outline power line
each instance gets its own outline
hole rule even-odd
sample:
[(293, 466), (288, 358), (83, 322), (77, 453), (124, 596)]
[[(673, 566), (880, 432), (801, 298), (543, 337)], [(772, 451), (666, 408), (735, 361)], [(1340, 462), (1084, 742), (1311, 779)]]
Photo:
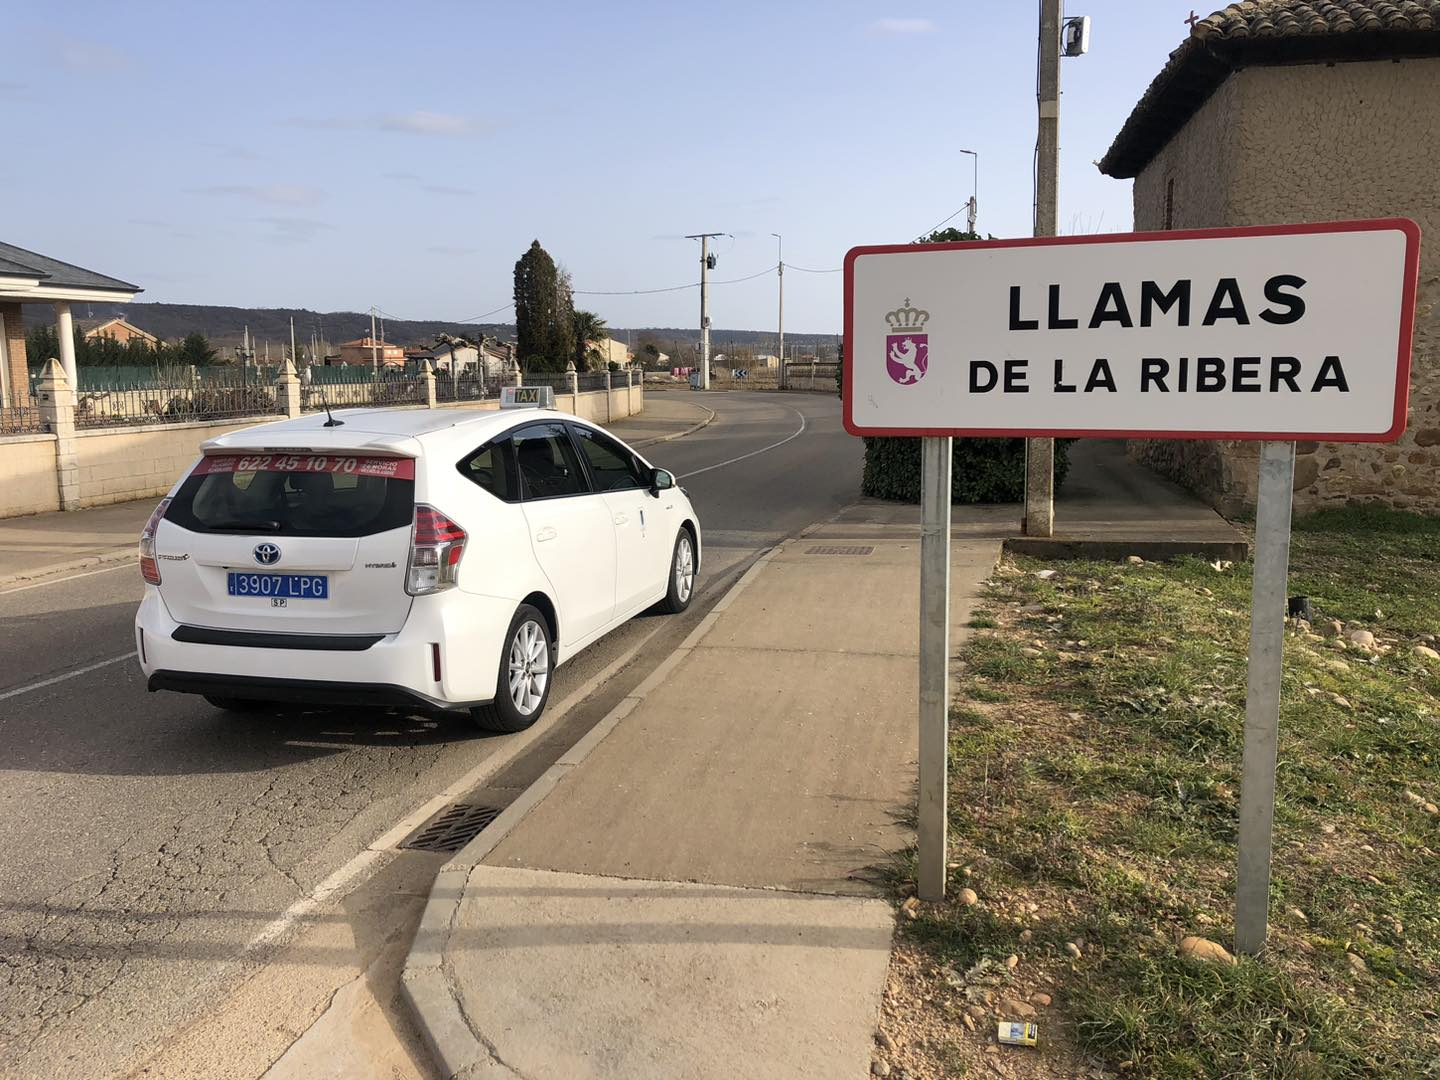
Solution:
[[(674, 292), (700, 287), (699, 281), (687, 284), (672, 287), (652, 289), (603, 291), (597, 290), (572, 290), (574, 295), (643, 295)], [(719, 285), (740, 283), (773, 273), (777, 267), (773, 265), (758, 272), (741, 278), (716, 281), (709, 282), (712, 285)]]
[(841, 272), (844, 268), (814, 269), (801, 267), (792, 263), (787, 263), (785, 268), (803, 272), (817, 274), (824, 274)]

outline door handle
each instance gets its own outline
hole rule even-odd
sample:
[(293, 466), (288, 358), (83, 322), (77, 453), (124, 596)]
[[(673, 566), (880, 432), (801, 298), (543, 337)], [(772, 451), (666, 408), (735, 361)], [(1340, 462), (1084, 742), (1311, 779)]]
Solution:
[(558, 532), (554, 527), (546, 526), (539, 530), (536, 535), (537, 542), (545, 542), (557, 538)]
[(615, 525), (620, 526), (625, 525), (628, 521), (628, 516), (624, 513), (618, 513), (614, 515), (613, 522)]

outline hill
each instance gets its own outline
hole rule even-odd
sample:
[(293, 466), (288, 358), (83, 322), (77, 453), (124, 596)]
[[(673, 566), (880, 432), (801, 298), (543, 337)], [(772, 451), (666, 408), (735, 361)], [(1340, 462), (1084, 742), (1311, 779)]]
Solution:
[[(106, 318), (121, 315), (137, 326), (165, 340), (176, 340), (198, 330), (224, 351), (241, 343), (246, 326), (262, 352), (267, 341), (277, 350), (282, 342), (288, 343), (292, 316), (298, 342), (309, 343), (312, 333), (324, 340), (329, 347), (370, 334), (370, 314), (359, 312), (317, 312), (309, 309), (265, 308), (135, 302), (123, 305), (75, 304), (72, 312), (76, 318)], [(407, 346), (429, 345), (439, 333), (473, 336), (482, 332), (491, 338), (514, 339), (514, 323), (459, 324), (435, 320), (385, 320), (384, 340)], [(648, 327), (610, 328), (613, 339), (630, 342), (632, 347), (650, 339), (668, 353), (681, 345), (696, 345), (699, 340), (698, 328)], [(774, 331), (714, 329), (710, 333), (715, 350), (730, 345), (774, 348)], [(787, 331), (787, 343), (834, 345), (839, 336)], [(25, 305), (26, 326), (53, 322), (53, 311), (49, 305)]]

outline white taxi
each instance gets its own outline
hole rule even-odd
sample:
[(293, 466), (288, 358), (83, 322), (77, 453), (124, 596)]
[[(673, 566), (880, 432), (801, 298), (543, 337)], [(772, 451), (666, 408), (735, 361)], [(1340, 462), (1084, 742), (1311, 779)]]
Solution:
[(594, 424), (548, 409), (498, 411), (357, 409), (281, 421), (227, 434), (202, 445), (202, 456), (155, 509), (140, 539), (140, 568), (147, 586), (135, 622), (138, 657), (150, 689), (200, 694), (220, 709), (251, 709), (277, 702), (381, 705), (469, 711), (483, 728), (515, 732), (535, 723), (546, 707), (555, 667), (649, 607), (677, 614), (691, 603), (702, 548), (698, 516), (673, 477)]

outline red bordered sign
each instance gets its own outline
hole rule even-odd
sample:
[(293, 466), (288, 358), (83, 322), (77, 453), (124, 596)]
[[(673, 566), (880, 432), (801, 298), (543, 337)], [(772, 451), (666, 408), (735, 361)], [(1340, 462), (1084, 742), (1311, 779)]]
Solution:
[(240, 454), (206, 455), (196, 466), (194, 475), (259, 472), (321, 473), (414, 480), (414, 459), (403, 458), (325, 454), (254, 453)]
[(858, 435), (1122, 437), (1387, 442), (1405, 430), (1419, 253), (1420, 228), (1406, 218), (1300, 225), (854, 248), (845, 257), (844, 419), (847, 430)]

